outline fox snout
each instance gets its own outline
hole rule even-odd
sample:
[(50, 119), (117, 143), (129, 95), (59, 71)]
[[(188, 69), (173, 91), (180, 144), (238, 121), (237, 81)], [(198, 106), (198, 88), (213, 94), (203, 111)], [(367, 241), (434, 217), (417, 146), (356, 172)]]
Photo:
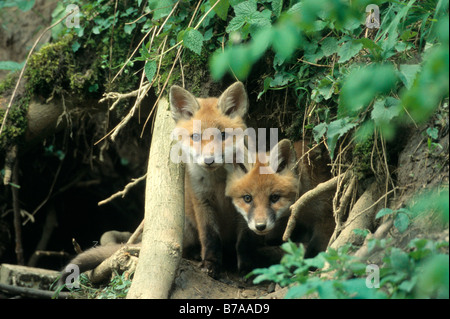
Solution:
[(248, 225), (250, 229), (259, 235), (263, 235), (269, 232), (274, 228), (276, 220), (276, 214), (272, 209), (268, 208), (258, 209), (250, 210), (248, 216)]

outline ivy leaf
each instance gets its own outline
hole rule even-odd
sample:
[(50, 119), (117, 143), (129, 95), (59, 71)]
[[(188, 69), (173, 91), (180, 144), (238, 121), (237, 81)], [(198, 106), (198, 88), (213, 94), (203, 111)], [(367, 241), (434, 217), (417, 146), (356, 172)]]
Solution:
[(344, 43), (337, 51), (337, 52), (340, 57), (338, 63), (343, 63), (349, 60), (359, 53), (362, 48), (363, 48), (363, 44), (359, 42), (351, 40), (349, 41)]
[(199, 32), (199, 31), (192, 28), (188, 28), (183, 35), (183, 45), (187, 48), (200, 55), (202, 50), (203, 42), (204, 39), (202, 33)]
[(145, 65), (144, 69), (147, 80), (151, 83), (156, 72), (157, 66), (157, 65), (156, 61), (148, 61)]

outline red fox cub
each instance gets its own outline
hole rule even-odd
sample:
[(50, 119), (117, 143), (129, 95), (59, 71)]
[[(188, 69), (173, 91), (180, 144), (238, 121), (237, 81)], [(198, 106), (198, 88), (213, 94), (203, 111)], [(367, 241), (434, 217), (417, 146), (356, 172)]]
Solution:
[[(236, 212), (229, 198), (225, 198), (226, 171), (224, 167), (225, 154), (233, 151), (233, 147), (227, 147), (234, 137), (229, 135), (224, 129), (240, 129), (245, 130), (246, 126), (243, 119), (247, 112), (248, 106), (248, 97), (242, 82), (237, 82), (232, 85), (218, 98), (197, 98), (189, 92), (178, 86), (172, 86), (170, 90), (170, 103), (173, 118), (176, 122), (176, 128), (185, 132), (190, 138), (181, 140), (181, 149), (188, 154), (185, 175), (185, 232), (183, 248), (185, 257), (190, 248), (200, 245), (201, 251), (202, 266), (211, 277), (216, 277), (222, 263), (223, 248), (235, 247), (236, 229)], [(211, 132), (216, 132), (211, 140)]]
[[(314, 166), (309, 164), (306, 156), (297, 163), (297, 158), (301, 158), (307, 147), (302, 141), (294, 143), (295, 151), (288, 139), (279, 142), (268, 154), (260, 153), (252, 160), (252, 153), (248, 154), (249, 159), (243, 164), (226, 165), (229, 172), (227, 179), (226, 195), (232, 198), (232, 202), (247, 224), (241, 227), (237, 240), (236, 247), (238, 262), (238, 270), (243, 271), (250, 270), (256, 267), (267, 266), (274, 261), (266, 260), (266, 264), (254, 264), (258, 262), (257, 248), (263, 243), (275, 245), (279, 245), (289, 216), (289, 208), (297, 198), (320, 183), (330, 178), (330, 174), (322, 164), (320, 158), (315, 161), (320, 165)], [(331, 202), (333, 194), (327, 194), (328, 196), (310, 204), (305, 213), (300, 216), (291, 239), (296, 242), (301, 242), (305, 244), (306, 248), (305, 258), (309, 258), (326, 249), (330, 237), (335, 226)], [(266, 169), (266, 173), (262, 173), (262, 168)], [(310, 161), (314, 164), (314, 158)]]

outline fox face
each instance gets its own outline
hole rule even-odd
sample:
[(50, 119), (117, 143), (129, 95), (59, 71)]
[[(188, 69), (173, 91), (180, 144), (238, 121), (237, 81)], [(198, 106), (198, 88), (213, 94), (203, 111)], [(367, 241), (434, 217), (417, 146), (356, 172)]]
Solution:
[[(290, 141), (285, 139), (279, 142), (268, 154), (260, 153), (251, 160), (245, 160), (243, 164), (234, 164), (226, 166), (228, 173), (226, 191), (226, 196), (231, 197), (233, 203), (239, 213), (243, 216), (249, 227), (252, 231), (259, 235), (264, 235), (268, 233), (275, 227), (277, 220), (284, 216), (288, 213), (290, 205), (294, 204), (298, 191), (298, 179), (296, 173), (296, 157)], [(261, 167), (266, 167), (266, 173), (261, 173)], [(248, 153), (249, 159), (253, 156)]]
[(182, 160), (185, 162), (198, 164), (198, 166), (207, 171), (213, 171), (223, 166), (225, 155), (233, 151), (233, 136), (229, 133), (236, 129), (245, 129), (246, 127), (243, 118), (247, 112), (248, 106), (248, 98), (244, 87), (241, 82), (237, 82), (232, 85), (218, 98), (196, 98), (189, 92), (178, 86), (172, 86), (170, 90), (170, 100), (172, 115), (177, 124), (177, 134), (182, 135), (181, 144), (181, 150), (187, 156)]

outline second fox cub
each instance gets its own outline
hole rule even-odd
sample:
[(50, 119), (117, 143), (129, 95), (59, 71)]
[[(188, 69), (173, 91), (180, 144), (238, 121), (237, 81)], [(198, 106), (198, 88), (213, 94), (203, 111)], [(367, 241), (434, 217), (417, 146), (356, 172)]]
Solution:
[[(238, 268), (242, 271), (267, 265), (255, 264), (258, 259), (255, 248), (264, 237), (265, 242), (270, 241), (274, 244), (280, 244), (281, 240), (289, 215), (289, 207), (304, 193), (330, 177), (326, 167), (319, 157), (312, 159), (310, 165), (306, 156), (301, 160), (302, 156), (308, 148), (305, 143), (301, 141), (295, 143), (293, 148), (291, 142), (285, 139), (279, 142), (268, 154), (260, 153), (252, 160), (247, 161), (243, 164), (235, 164), (228, 166), (230, 172), (227, 179), (226, 195), (232, 198), (233, 204), (247, 223), (248, 227), (242, 227), (238, 236), (236, 247), (238, 260)], [(306, 246), (305, 258), (314, 256), (319, 252), (325, 250), (335, 226), (331, 202), (333, 194), (328, 195), (310, 204), (297, 221), (296, 228), (291, 238), (296, 242), (303, 242)], [(261, 174), (261, 168), (269, 169), (270, 174)], [(249, 153), (249, 158), (253, 155)]]
[[(217, 275), (222, 262), (222, 249), (228, 247), (234, 247), (236, 233), (235, 220), (235, 211), (230, 199), (225, 197), (226, 170), (224, 168), (224, 157), (227, 152), (233, 152), (233, 148), (227, 150), (229, 143), (224, 143), (229, 139), (233, 139), (233, 136), (228, 136), (224, 129), (247, 129), (243, 119), (247, 112), (248, 106), (248, 98), (242, 82), (237, 82), (232, 85), (218, 98), (197, 98), (183, 88), (176, 86), (172, 86), (169, 97), (173, 117), (176, 122), (176, 127), (188, 133), (191, 139), (182, 141), (182, 149), (189, 154), (189, 161), (186, 165), (185, 180), (185, 232), (183, 248), (185, 253), (192, 247), (200, 244), (202, 264), (208, 273), (213, 277)], [(214, 139), (210, 139), (207, 132), (212, 129), (219, 133)]]

